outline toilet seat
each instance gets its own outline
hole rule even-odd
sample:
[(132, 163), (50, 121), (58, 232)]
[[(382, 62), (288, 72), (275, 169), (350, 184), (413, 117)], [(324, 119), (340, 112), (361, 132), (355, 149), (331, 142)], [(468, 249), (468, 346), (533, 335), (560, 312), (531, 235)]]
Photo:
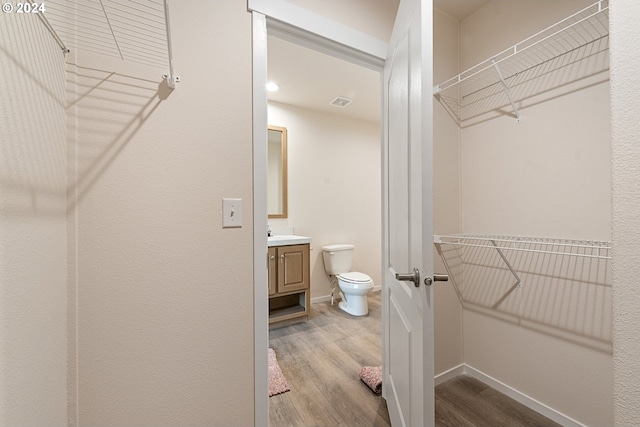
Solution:
[(345, 282), (352, 284), (359, 285), (367, 284), (373, 282), (370, 276), (360, 272), (349, 272), (345, 273), (339, 274), (339, 279), (341, 279)]

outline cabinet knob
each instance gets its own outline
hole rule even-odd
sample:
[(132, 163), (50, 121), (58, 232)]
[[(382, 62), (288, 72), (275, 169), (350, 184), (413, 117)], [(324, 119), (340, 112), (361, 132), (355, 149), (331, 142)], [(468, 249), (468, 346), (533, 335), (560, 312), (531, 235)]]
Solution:
[(272, 254), (270, 257), (270, 260), (274, 260), (275, 258), (274, 254), (273, 256)]

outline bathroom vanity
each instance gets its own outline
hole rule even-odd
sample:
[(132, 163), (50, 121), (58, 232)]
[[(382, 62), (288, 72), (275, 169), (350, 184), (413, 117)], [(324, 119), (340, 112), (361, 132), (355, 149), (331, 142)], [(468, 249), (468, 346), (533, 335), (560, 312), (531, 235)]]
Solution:
[(271, 236), (268, 240), (268, 257), (269, 263), (268, 267), (269, 301), (269, 322), (270, 328), (280, 327), (307, 320), (310, 303), (310, 245), (311, 239), (303, 236)]

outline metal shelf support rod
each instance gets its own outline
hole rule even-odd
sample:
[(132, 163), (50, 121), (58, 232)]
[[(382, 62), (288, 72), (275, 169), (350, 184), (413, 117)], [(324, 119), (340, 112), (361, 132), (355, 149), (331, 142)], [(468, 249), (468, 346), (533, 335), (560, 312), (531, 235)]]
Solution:
[(497, 73), (502, 85), (506, 95), (511, 105), (516, 116), (516, 123), (520, 123), (521, 119), (520, 114), (512, 98), (508, 87), (503, 77), (499, 67), (494, 58), (492, 58), (491, 61)]
[[(44, 13), (35, 13), (40, 19), (54, 38), (58, 45), (61, 47), (63, 54), (69, 53), (70, 51), (65, 44), (61, 38), (57, 33), (53, 27), (49, 22)], [(30, 4), (34, 4), (34, 0), (28, 0)]]
[(496, 244), (494, 240), (490, 240), (490, 241), (512, 274), (515, 277), (516, 281), (515, 285), (520, 288), (522, 287), (522, 283), (520, 278), (514, 270), (510, 263), (501, 250)]

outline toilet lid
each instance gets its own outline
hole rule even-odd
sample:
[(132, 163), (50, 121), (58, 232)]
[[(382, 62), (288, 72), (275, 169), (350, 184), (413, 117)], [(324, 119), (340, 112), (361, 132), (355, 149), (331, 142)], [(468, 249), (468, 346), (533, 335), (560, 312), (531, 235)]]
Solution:
[(348, 282), (355, 283), (367, 283), (372, 281), (372, 279), (367, 275), (363, 273), (359, 272), (350, 272), (346, 273), (343, 273), (339, 275), (340, 278)]

